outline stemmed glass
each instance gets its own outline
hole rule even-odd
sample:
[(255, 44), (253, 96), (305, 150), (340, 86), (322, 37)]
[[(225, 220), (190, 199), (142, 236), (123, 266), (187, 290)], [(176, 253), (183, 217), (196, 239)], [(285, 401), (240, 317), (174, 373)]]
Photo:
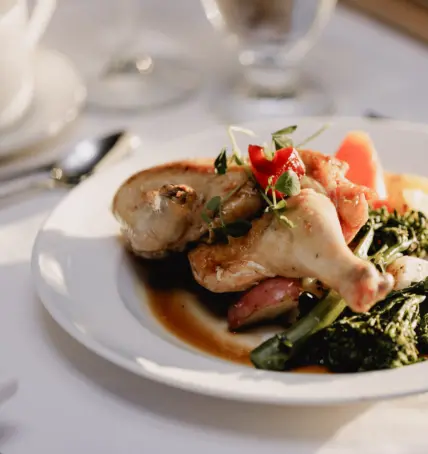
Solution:
[(330, 112), (332, 108), (332, 99), (315, 81), (302, 77), (300, 69), (302, 61), (317, 40), (327, 23), (335, 8), (336, 0), (202, 0), (207, 17), (214, 26), (228, 38), (227, 42), (237, 49), (242, 72), (238, 78), (234, 78), (223, 83), (213, 98), (214, 106), (224, 116), (234, 120), (252, 119), (269, 115), (317, 115)]
[[(117, 4), (111, 5), (114, 16), (110, 20), (112, 29), (107, 30), (106, 24), (96, 24), (95, 33), (103, 33), (103, 38), (99, 36), (95, 38), (104, 40), (103, 47), (107, 47), (104, 41), (108, 40), (110, 52), (107, 60), (94, 71), (88, 81), (88, 100), (90, 105), (103, 108), (118, 110), (131, 111), (160, 106), (178, 101), (187, 96), (195, 89), (199, 81), (198, 73), (192, 65), (181, 55), (176, 54), (159, 45), (159, 35), (149, 45), (143, 36), (147, 35), (141, 15), (141, 9), (140, 0), (116, 0)], [(93, 55), (93, 60), (100, 59), (100, 56)], [(158, 46), (159, 50), (153, 50), (152, 45)]]

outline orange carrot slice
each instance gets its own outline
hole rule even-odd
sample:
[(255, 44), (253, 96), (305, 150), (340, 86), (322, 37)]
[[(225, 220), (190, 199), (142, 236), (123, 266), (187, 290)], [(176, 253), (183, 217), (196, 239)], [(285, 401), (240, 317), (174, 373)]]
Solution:
[(356, 184), (365, 186), (376, 191), (379, 199), (382, 200), (387, 198), (387, 192), (384, 180), (383, 170), (375, 148), (371, 138), (365, 132), (359, 131), (352, 131), (345, 137), (336, 154), (337, 158), (348, 163), (349, 167), (346, 177), (351, 181)]

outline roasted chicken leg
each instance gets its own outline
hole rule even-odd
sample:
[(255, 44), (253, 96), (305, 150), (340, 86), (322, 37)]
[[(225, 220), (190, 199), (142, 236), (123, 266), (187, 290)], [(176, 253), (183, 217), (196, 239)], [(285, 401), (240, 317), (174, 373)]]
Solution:
[[(121, 185), (114, 198), (112, 209), (114, 215), (121, 224), (123, 235), (134, 253), (149, 258), (156, 258), (164, 256), (170, 251), (183, 251), (189, 242), (196, 241), (208, 230), (208, 226), (201, 216), (205, 203), (216, 195), (223, 198), (236, 188), (236, 193), (223, 204), (222, 214), (224, 222), (230, 222), (240, 218), (246, 219), (254, 217), (262, 208), (262, 201), (258, 192), (241, 167), (231, 166), (225, 175), (215, 174), (213, 160), (199, 161), (187, 161), (175, 162), (142, 171), (132, 176)], [(215, 226), (219, 219), (214, 219)]]
[(393, 282), (392, 275), (381, 275), (372, 264), (356, 257), (346, 245), (335, 207), (329, 198), (311, 189), (303, 189), (300, 194), (288, 200), (287, 217), (295, 224), (294, 228), (285, 227), (273, 214), (265, 214), (254, 222), (252, 228), (247, 236), (230, 240), (230, 245), (200, 245), (189, 253), (189, 259), (195, 279), (203, 286), (214, 292), (244, 291), (268, 277), (281, 276), (290, 278), (307, 277), (317, 278), (327, 286), (336, 290), (342, 295), (353, 310), (359, 312), (367, 310), (378, 301), (384, 298), (392, 288)]

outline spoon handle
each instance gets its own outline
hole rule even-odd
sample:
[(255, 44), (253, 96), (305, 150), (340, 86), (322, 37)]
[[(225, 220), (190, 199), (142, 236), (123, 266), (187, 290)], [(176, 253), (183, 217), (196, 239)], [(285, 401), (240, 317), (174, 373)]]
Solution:
[(53, 187), (53, 180), (51, 179), (50, 172), (46, 170), (42, 170), (30, 175), (15, 178), (4, 183), (0, 183), (0, 200), (2, 200), (22, 193), (30, 190), (39, 189), (44, 189)]

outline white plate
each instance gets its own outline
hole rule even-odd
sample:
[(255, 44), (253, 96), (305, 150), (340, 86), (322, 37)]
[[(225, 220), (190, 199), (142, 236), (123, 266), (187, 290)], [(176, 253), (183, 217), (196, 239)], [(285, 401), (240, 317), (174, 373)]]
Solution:
[[(137, 292), (123, 251), (117, 239), (118, 227), (109, 210), (113, 194), (126, 177), (140, 169), (173, 159), (197, 156), (216, 156), (221, 147), (229, 143), (225, 128), (218, 128), (160, 146), (158, 150), (145, 150), (107, 172), (97, 175), (78, 187), (56, 208), (39, 233), (33, 252), (32, 269), (37, 290), (46, 308), (57, 322), (72, 336), (91, 350), (115, 363), (140, 375), (183, 389), (226, 398), (282, 404), (326, 404), (394, 397), (428, 391), (428, 362), (393, 370), (366, 373), (327, 375), (266, 372), (230, 363), (195, 350), (167, 333), (152, 316), (142, 295)], [(325, 152), (334, 152), (349, 129), (362, 128), (371, 133), (387, 170), (426, 173), (426, 152), (428, 148), (428, 128), (416, 125), (354, 119), (337, 119), (329, 130), (315, 140), (311, 145)], [(296, 139), (304, 138), (325, 123), (325, 119), (296, 119), (260, 122), (251, 126), (266, 138), (270, 132), (293, 123), (299, 124)], [(248, 139), (244, 137), (241, 143), (246, 144)]]
[(79, 75), (70, 60), (58, 52), (52, 50), (40, 49), (35, 56), (35, 91), (33, 103), (25, 117), (16, 125), (7, 130), (2, 132), (0, 140), (0, 157), (9, 156), (37, 143), (57, 135), (62, 129), (76, 118), (86, 97), (86, 89)]

